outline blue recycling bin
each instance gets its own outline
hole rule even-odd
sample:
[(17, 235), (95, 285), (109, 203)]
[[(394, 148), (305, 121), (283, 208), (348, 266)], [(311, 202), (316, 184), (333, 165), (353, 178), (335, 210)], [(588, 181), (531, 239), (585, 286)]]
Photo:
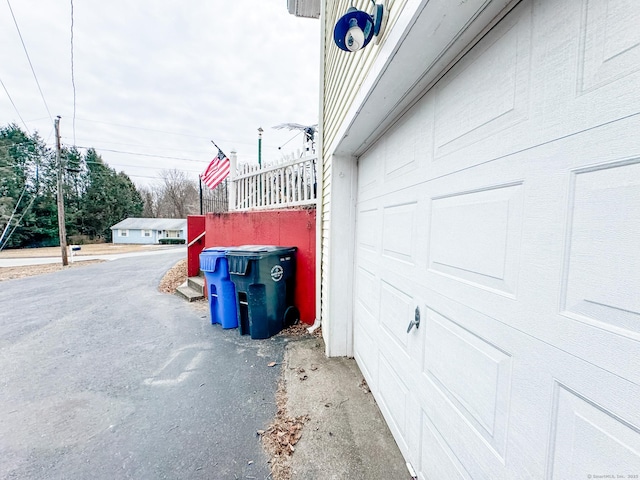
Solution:
[(211, 324), (221, 324), (223, 329), (238, 328), (235, 287), (230, 278), (226, 254), (229, 248), (221, 247), (211, 247), (203, 250), (200, 255), (200, 269), (205, 275), (210, 310)]

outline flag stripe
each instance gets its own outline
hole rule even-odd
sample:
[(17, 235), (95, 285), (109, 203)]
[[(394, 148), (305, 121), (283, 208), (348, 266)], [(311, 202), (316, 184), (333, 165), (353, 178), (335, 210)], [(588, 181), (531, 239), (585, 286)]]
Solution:
[(217, 155), (210, 163), (204, 173), (199, 176), (208, 187), (213, 190), (227, 177), (230, 172), (230, 160), (219, 150)]

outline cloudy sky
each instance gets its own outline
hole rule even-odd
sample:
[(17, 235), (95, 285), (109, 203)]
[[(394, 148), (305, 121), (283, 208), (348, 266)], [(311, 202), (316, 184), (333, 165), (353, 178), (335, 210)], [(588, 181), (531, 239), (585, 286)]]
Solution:
[[(297, 132), (274, 130), (273, 126), (287, 122), (314, 124), (318, 122), (319, 20), (298, 18), (288, 13), (286, 0), (55, 0), (1, 0), (0, 5), (0, 82), (0, 126), (13, 122), (32, 133), (36, 131), (53, 147), (53, 118), (60, 114), (63, 145), (95, 148), (112, 168), (126, 172), (137, 185), (153, 183), (163, 169), (175, 168), (187, 172), (195, 181), (216, 152), (209, 140), (214, 140), (226, 154), (236, 149), (239, 162), (258, 162), (257, 129), (263, 127), (262, 160), (271, 160), (302, 147), (302, 138)], [(32, 72), (13, 17), (18, 26), (37, 79)], [(73, 70), (71, 58), (72, 4), (73, 8)]]

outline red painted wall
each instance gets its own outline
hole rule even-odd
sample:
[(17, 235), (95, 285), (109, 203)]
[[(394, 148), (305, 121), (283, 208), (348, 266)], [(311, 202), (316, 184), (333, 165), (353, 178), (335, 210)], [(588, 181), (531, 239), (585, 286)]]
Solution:
[[(205, 219), (205, 247), (224, 246), (236, 246), (249, 244), (262, 245), (294, 246), (298, 248), (296, 260), (296, 282), (295, 301), (300, 313), (301, 321), (308, 324), (313, 324), (315, 317), (315, 297), (316, 209), (283, 209), (281, 210), (248, 212), (208, 213)], [(191, 262), (191, 251), (189, 255)]]
[[(188, 247), (187, 260), (187, 266), (188, 276), (197, 276), (199, 273), (199, 255), (203, 249), (205, 244), (205, 237), (203, 237), (195, 242), (192, 246)], [(201, 215), (202, 216), (188, 216), (187, 221), (187, 243), (188, 245), (203, 232), (205, 231), (205, 216)]]

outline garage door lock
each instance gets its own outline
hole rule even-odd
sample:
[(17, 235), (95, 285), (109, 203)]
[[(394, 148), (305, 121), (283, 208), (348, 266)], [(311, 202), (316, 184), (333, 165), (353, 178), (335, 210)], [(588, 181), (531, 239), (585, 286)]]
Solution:
[(407, 333), (409, 333), (414, 326), (418, 329), (420, 324), (420, 311), (418, 306), (417, 308), (416, 306), (414, 319), (410, 322), (407, 329)]

